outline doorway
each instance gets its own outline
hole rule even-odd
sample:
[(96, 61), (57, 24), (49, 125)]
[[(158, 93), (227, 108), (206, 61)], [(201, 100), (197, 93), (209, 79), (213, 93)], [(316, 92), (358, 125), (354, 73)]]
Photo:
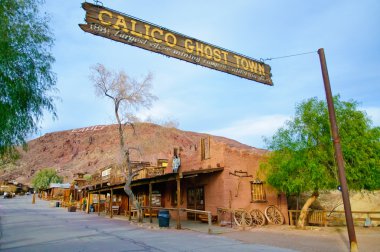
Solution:
[[(205, 210), (204, 190), (204, 186), (198, 186), (200, 187), (196, 187), (188, 188), (187, 193), (187, 207), (188, 209)], [(197, 220), (199, 214), (192, 213), (188, 212), (190, 213), (187, 213), (187, 218), (190, 220)]]

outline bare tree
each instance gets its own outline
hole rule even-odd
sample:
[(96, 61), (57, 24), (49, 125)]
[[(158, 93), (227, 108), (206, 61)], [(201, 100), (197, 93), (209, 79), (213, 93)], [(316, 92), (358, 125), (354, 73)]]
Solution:
[(120, 163), (126, 179), (126, 183), (124, 187), (124, 191), (128, 196), (130, 201), (138, 211), (138, 218), (140, 222), (142, 219), (142, 210), (141, 206), (135, 197), (131, 189), (131, 185), (132, 179), (145, 167), (137, 167), (133, 169), (131, 164), (130, 155), (130, 150), (139, 150), (126, 144), (126, 135), (124, 131), (125, 127), (129, 126), (133, 127), (133, 123), (136, 119), (135, 112), (142, 107), (149, 108), (151, 107), (153, 101), (158, 98), (151, 93), (152, 83), (152, 74), (147, 74), (141, 82), (128, 76), (124, 71), (114, 72), (108, 70), (103, 65), (99, 63), (91, 67), (91, 71), (90, 80), (93, 82), (97, 96), (107, 97), (113, 101), (114, 108), (114, 112), (118, 126), (118, 130), (120, 145)]

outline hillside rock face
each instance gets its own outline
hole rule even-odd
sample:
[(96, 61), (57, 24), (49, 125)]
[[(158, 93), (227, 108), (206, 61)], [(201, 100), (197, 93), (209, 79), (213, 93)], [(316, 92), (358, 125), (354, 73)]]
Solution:
[[(108, 165), (120, 162), (121, 158), (118, 134), (117, 125), (99, 125), (84, 128), (50, 133), (28, 142), (28, 150), (24, 151), (20, 149), (21, 156), (15, 165), (9, 166), (0, 173), (0, 180), (15, 180), (20, 183), (29, 184), (34, 174), (39, 170), (45, 168), (52, 168), (56, 169), (59, 175), (63, 176), (65, 182), (70, 182), (78, 172), (91, 174)], [(157, 159), (171, 159), (173, 152), (173, 148), (179, 148), (181, 152), (181, 157), (191, 158), (191, 155), (196, 155), (194, 150), (199, 148), (201, 138), (207, 136), (206, 134), (182, 131), (177, 129), (162, 127), (154, 124), (144, 123), (139, 123), (134, 125), (134, 129), (131, 127), (127, 127), (125, 132), (126, 136), (126, 143), (131, 150), (131, 160), (136, 161), (146, 161), (156, 165)], [(213, 136), (214, 141), (222, 146), (228, 146), (235, 149), (264, 154), (265, 150), (257, 149), (226, 138)]]

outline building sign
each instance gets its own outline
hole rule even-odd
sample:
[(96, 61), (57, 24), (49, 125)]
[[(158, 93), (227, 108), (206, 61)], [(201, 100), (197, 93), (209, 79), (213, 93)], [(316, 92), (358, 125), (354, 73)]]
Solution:
[(271, 78), (270, 66), (254, 59), (248, 57), (201, 41), (150, 23), (104, 7), (85, 2), (81, 5), (86, 11), (86, 24), (79, 24), (80, 28), (86, 32), (120, 42), (138, 47), (161, 54), (220, 71), (265, 84), (273, 85)]

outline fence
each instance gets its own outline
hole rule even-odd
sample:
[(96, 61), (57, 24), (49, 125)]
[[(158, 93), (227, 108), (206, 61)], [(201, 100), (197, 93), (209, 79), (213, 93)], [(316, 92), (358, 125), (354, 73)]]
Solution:
[[(315, 210), (308, 210), (306, 221), (306, 225), (310, 225), (333, 226), (339, 226), (346, 225), (345, 215), (344, 211), (337, 211)], [(355, 225), (360, 226), (365, 226), (372, 225), (373, 222), (379, 222), (378, 225), (380, 224), (380, 211), (352, 211), (353, 219)], [(298, 218), (302, 210), (288, 210), (289, 218), (289, 225), (295, 225)]]

